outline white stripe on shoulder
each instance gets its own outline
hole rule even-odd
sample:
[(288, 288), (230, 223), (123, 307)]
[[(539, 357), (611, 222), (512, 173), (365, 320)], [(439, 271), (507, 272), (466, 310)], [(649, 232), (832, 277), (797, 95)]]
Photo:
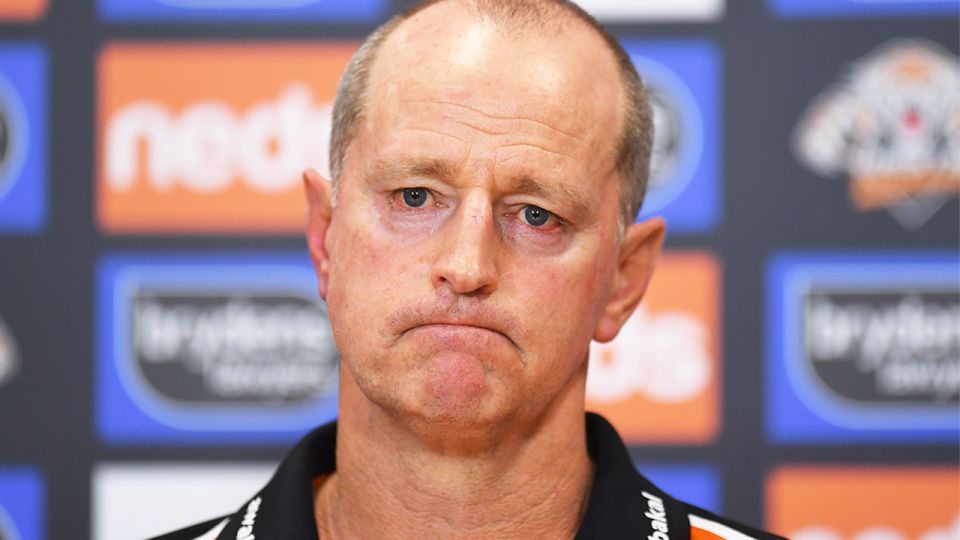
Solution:
[(215, 527), (199, 536), (193, 540), (216, 540), (218, 536), (228, 523), (230, 519), (226, 518), (219, 522)]
[(725, 540), (758, 540), (753, 537), (721, 523), (699, 516), (692, 514), (688, 514), (690, 525), (714, 534)]

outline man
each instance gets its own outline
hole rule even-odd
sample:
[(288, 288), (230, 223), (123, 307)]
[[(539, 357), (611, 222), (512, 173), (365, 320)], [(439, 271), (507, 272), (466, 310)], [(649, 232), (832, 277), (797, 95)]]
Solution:
[(337, 96), (331, 154), (332, 184), (311, 170), (306, 173), (308, 243), (341, 357), (339, 421), (310, 433), (285, 460), (269, 485), (234, 514), (164, 537), (170, 539), (296, 539), (467, 538), (522, 539), (621, 538), (660, 540), (774, 538), (736, 525), (670, 498), (637, 473), (611, 425), (583, 411), (589, 341), (611, 341), (640, 301), (659, 252), (665, 225), (657, 219), (634, 225), (646, 182), (652, 136), (651, 114), (638, 77), (624, 51), (589, 16), (563, 0), (443, 0), (426, 3), (386, 24), (364, 44), (345, 73)]

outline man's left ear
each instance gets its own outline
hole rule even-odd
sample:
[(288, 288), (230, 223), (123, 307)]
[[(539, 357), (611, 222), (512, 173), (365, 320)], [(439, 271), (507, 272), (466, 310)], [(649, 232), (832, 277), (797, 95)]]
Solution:
[(638, 306), (645, 292), (660, 252), (666, 226), (661, 218), (653, 218), (643, 222), (630, 225), (626, 231), (619, 258), (612, 294), (597, 325), (593, 339), (599, 342), (608, 342), (614, 339), (622, 326)]

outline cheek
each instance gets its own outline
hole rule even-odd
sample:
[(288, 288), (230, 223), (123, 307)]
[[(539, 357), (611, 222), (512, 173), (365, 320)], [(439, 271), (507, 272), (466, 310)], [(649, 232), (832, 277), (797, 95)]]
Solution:
[(328, 301), (333, 311), (365, 317), (374, 317), (362, 322), (374, 327), (382, 317), (376, 318), (378, 313), (388, 313), (395, 300), (411, 289), (418, 271), (422, 275), (426, 266), (426, 257), (411, 245), (409, 239), (395, 233), (373, 213), (356, 212), (336, 224), (332, 231), (331, 268)]
[(539, 343), (551, 349), (569, 349), (592, 336), (592, 326), (597, 318), (596, 298), (598, 294), (598, 276), (592, 266), (564, 260), (547, 260), (529, 267), (524, 273), (526, 282), (519, 286), (528, 319), (527, 324), (541, 337)]

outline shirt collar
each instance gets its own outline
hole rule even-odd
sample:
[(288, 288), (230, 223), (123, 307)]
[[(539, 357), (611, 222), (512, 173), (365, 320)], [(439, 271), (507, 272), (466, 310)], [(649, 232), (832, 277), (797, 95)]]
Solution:
[[(613, 539), (689, 540), (689, 522), (684, 506), (664, 493), (636, 470), (625, 447), (613, 427), (599, 415), (587, 412), (586, 423), (588, 450), (596, 466), (593, 486), (585, 515), (575, 540)], [(287, 540), (319, 540), (314, 515), (313, 478), (334, 472), (336, 467), (335, 457), (337, 424), (333, 422), (316, 429), (303, 438), (285, 458), (268, 484), (236, 513), (218, 536), (218, 540), (253, 540), (255, 536), (265, 540), (280, 538)]]

